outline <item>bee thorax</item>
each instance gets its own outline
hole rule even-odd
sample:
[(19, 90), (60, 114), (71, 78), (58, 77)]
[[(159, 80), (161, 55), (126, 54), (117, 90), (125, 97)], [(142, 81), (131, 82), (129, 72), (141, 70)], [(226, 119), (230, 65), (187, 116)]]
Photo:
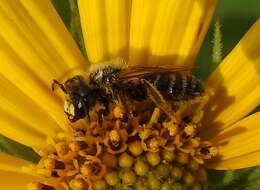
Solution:
[(110, 66), (107, 66), (107, 67), (100, 69), (97, 70), (91, 74), (89, 79), (91, 84), (100, 85), (108, 85), (108, 86), (113, 83), (116, 82), (117, 78), (117, 73), (122, 69), (113, 67)]

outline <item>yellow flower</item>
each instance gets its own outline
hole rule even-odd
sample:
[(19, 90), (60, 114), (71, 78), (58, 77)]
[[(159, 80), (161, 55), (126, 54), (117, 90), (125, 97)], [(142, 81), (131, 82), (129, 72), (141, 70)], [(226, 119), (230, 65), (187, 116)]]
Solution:
[[(37, 1), (33, 0), (0, 0), (0, 56), (1, 60), (0, 89), (0, 103), (1, 107), (0, 124), (0, 133), (20, 143), (31, 147), (37, 151), (46, 147), (46, 137), (56, 138), (57, 134), (68, 129), (68, 122), (63, 112), (61, 97), (52, 93), (50, 86), (52, 80), (61, 78), (70, 71), (84, 68), (84, 59), (61, 20), (48, 0)], [(132, 65), (152, 65), (169, 64), (192, 65), (205, 35), (216, 4), (216, 0), (188, 0), (184, 2), (163, 0), (159, 1), (143, 0), (112, 0), (102, 1), (78, 0), (83, 32), (89, 60), (94, 63), (118, 57), (122, 57)], [(260, 118), (259, 112), (246, 117), (260, 102), (260, 58), (259, 54), (260, 46), (260, 19), (258, 19), (248, 32), (208, 79), (205, 85), (209, 90), (209, 98), (203, 107), (204, 115), (202, 121), (203, 127), (201, 131), (202, 137), (213, 142), (218, 145), (219, 153), (218, 158), (207, 164), (208, 168), (216, 169), (234, 169), (260, 165), (260, 129), (258, 125)], [(33, 164), (1, 153), (0, 158), (0, 189), (26, 189), (26, 184), (39, 178), (25, 173), (20, 167)]]

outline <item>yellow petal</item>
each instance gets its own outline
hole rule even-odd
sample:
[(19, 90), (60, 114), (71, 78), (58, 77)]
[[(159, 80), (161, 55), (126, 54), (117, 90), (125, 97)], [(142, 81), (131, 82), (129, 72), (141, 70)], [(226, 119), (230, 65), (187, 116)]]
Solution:
[(215, 135), (215, 133), (229, 126), (251, 112), (260, 102), (260, 51), (260, 18), (256, 22), (227, 57), (223, 61), (209, 78), (205, 86), (211, 90), (212, 90), (210, 98), (204, 109), (205, 116), (202, 122), (206, 126), (206, 130), (204, 132), (204, 136), (210, 137)]
[(96, 1), (88, 0), (78, 0), (78, 4), (80, 13), (82, 27), (85, 44), (90, 62), (98, 62), (106, 60), (117, 57), (121, 57), (127, 60), (128, 59), (129, 29), (129, 24), (131, 4), (131, 0), (94, 0)]
[(133, 0), (132, 4), (130, 38), (130, 63), (134, 65), (142, 64), (142, 65), (146, 63), (155, 65), (162, 64), (193, 64), (195, 58), (197, 54), (209, 25), (217, 0), (187, 0), (183, 1), (175, 0), (162, 0), (158, 1), (144, 0)]
[(6, 154), (0, 153), (0, 189), (11, 190), (15, 190), (19, 189), (26, 190), (26, 185), (31, 182), (39, 180), (36, 177), (26, 174), (22, 171), (22, 167), (25, 166), (33, 165), (33, 164), (27, 161), (17, 158), (11, 156)]
[(0, 0), (0, 46), (1, 74), (12, 83), (26, 95), (30, 97), (33, 101), (53, 118), (60, 126), (64, 127), (64, 116), (61, 104), (62, 101), (53, 94), (50, 89), (51, 83), (54, 78), (59, 79), (69, 70), (78, 68), (83, 66), (83, 58), (78, 48), (53, 7), (48, 0), (34, 1), (36, 0), (25, 0), (21, 1), (13, 0)]
[(260, 165), (260, 151), (255, 152), (245, 155), (236, 157), (231, 159), (212, 162), (206, 163), (206, 167), (210, 169), (221, 170), (227, 170), (238, 169), (247, 168), (255, 166)]
[(34, 164), (32, 163), (18, 158), (2, 153), (0, 153), (0, 170), (3, 171), (12, 172), (21, 173), (25, 173), (22, 171), (22, 167), (24, 167), (29, 166)]
[(33, 101), (27, 96), (19, 89), (6, 79), (0, 74), (0, 90), (1, 94), (0, 99), (0, 125), (3, 127), (0, 127), (0, 133), (16, 141), (31, 147), (35, 148), (39, 148), (45, 146), (45, 142), (46, 136), (55, 136), (56, 132), (59, 128), (56, 122)]
[(3, 190), (28, 190), (27, 188), (27, 184), (31, 182), (37, 182), (38, 180), (39, 179), (35, 177), (30, 175), (24, 174), (21, 175), (20, 173), (11, 172), (1, 171), (0, 169), (0, 189)]
[(260, 132), (259, 124), (260, 122), (260, 112), (256, 112), (258, 113), (253, 114), (229, 127), (217, 134), (211, 141), (218, 146), (219, 154), (215, 161), (210, 163), (211, 167), (220, 168), (226, 167), (226, 169), (235, 169), (252, 166), (260, 164)]

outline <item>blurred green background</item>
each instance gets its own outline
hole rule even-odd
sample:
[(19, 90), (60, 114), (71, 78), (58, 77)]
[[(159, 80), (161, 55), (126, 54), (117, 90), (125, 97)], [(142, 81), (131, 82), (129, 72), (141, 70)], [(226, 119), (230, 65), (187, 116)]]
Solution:
[[(212, 54), (214, 26), (217, 17), (220, 20), (223, 50), (223, 58), (227, 55), (260, 15), (260, 0), (219, 0), (213, 21), (208, 32), (196, 62), (199, 67), (194, 73), (204, 80), (214, 70), (217, 65), (216, 63), (212, 63)], [(260, 167), (254, 167), (241, 170), (229, 171), (216, 171), (210, 170), (209, 173), (210, 190), (260, 190)], [(76, 3), (76, 0), (52, 0), (53, 5), (54, 5), (61, 17), (85, 56), (86, 56), (80, 25), (78, 11)], [(0, 135), (0, 151), (8, 153), (18, 157), (32, 161), (36, 163), (40, 157), (29, 148), (12, 141)]]
[[(197, 64), (199, 65), (199, 69), (196, 74), (200, 75), (204, 79), (212, 72), (217, 65), (211, 64), (212, 60), (212, 43), (213, 39), (214, 23), (216, 22), (216, 18), (219, 18), (221, 26), (221, 31), (223, 46), (223, 57), (225, 57), (235, 46), (247, 31), (250, 27), (260, 15), (260, 0), (237, 0), (233, 1), (229, 0), (219, 0), (219, 2), (212, 22), (208, 32), (205, 39), (197, 60)], [(206, 67), (206, 63), (208, 63)]]

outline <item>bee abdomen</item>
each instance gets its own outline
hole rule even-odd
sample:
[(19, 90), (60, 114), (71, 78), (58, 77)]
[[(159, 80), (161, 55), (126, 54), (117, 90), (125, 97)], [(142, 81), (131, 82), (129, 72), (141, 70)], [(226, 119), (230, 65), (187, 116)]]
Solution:
[(146, 99), (147, 97), (147, 90), (144, 85), (143, 83), (130, 83), (132, 82), (128, 83), (131, 85), (125, 85), (124, 90), (125, 91), (127, 96), (131, 99), (138, 101), (142, 101)]
[(204, 92), (204, 90), (201, 83), (199, 79), (198, 79), (194, 76), (190, 74), (188, 75), (184, 75), (180, 73), (176, 72), (177, 73), (172, 73), (168, 74), (168, 73), (150, 76), (145, 80), (147, 80), (157, 88), (164, 97), (166, 100), (175, 101), (181, 101), (190, 100), (202, 95)]

